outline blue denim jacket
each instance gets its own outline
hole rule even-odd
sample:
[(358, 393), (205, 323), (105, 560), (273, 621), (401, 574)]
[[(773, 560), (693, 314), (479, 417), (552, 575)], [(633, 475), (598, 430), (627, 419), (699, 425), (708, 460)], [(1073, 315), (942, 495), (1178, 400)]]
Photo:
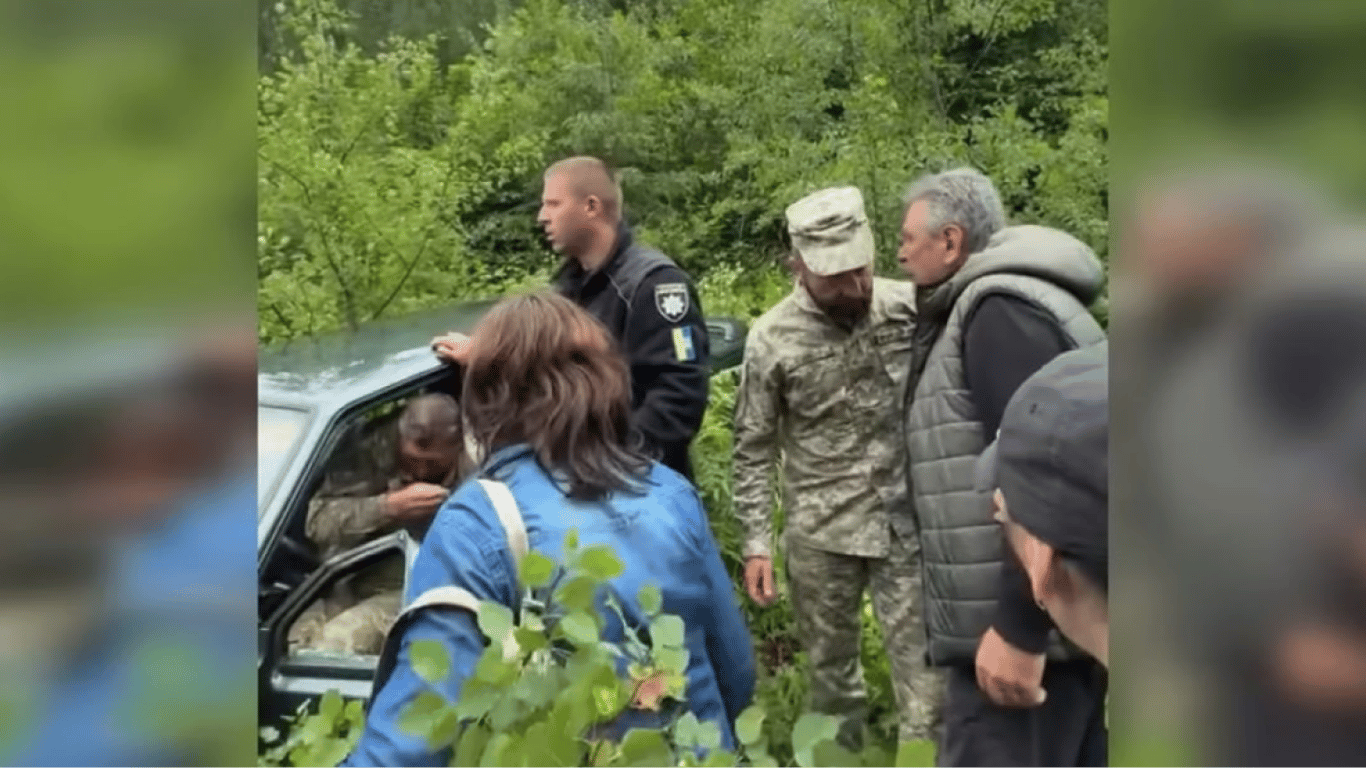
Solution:
[[(652, 582), (661, 589), (664, 611), (684, 619), (690, 658), (687, 676), (687, 705), (700, 721), (714, 721), (721, 729), (723, 747), (734, 748), (733, 721), (752, 699), (756, 673), (752, 640), (696, 490), (681, 475), (655, 462), (643, 496), (617, 493), (602, 502), (573, 502), (542, 468), (527, 445), (497, 450), (484, 465), (483, 476), (506, 483), (518, 504), (527, 529), (529, 548), (562, 559), (564, 535), (572, 528), (578, 529), (581, 547), (609, 544), (624, 564), (624, 571), (611, 584), (629, 622), (648, 624), (635, 598), (642, 586)], [(407, 653), (413, 640), (436, 640), (444, 644), (452, 658), (452, 675), (434, 689), (449, 701), (458, 700), (463, 682), (472, 672), (485, 644), (474, 617), (460, 609), (431, 608), (419, 611), (405, 631), (395, 671), (375, 697), (359, 744), (343, 765), (404, 766), (446, 766), (451, 756), (450, 748), (438, 753), (397, 727), (401, 714), (428, 685), (413, 670)], [(460, 585), (479, 599), (516, 605), (517, 576), (503, 527), (480, 484), (471, 479), (457, 489), (438, 512), (415, 559), (405, 598), (409, 601), (426, 590), (443, 585)], [(607, 612), (604, 639), (621, 640), (624, 632), (614, 614)]]

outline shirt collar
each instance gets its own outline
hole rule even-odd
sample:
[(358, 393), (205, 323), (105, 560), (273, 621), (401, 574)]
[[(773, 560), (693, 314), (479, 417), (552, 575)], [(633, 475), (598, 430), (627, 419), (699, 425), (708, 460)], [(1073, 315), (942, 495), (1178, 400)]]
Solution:
[(483, 463), (480, 474), (485, 475), (493, 474), (507, 465), (533, 452), (532, 447), (526, 443), (520, 443), (502, 447), (489, 454)]

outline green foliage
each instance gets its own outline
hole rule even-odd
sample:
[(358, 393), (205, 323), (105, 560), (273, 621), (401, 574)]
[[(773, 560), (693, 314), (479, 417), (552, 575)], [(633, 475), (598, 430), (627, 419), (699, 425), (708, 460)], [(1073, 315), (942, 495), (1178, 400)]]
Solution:
[[(648, 643), (630, 632), (620, 644), (600, 639), (600, 600), (625, 621), (621, 608), (603, 587), (620, 569), (620, 562), (608, 548), (599, 546), (569, 554), (562, 578), (587, 584), (592, 598), (587, 608), (565, 606), (554, 600), (534, 602), (535, 591), (526, 583), (522, 617), (514, 625), (507, 607), (485, 602), (479, 610), (479, 624), (489, 643), (470, 677), (463, 681), (461, 700), (449, 703), (432, 690), (421, 692), (400, 716), (399, 729), (425, 739), (432, 751), (451, 749), (452, 765), (734, 766), (779, 764), (771, 753), (772, 732), (768, 710), (762, 701), (749, 706), (736, 721), (737, 752), (721, 749), (722, 732), (716, 723), (699, 721), (686, 707), (687, 652), (682, 619), (659, 611), (657, 587), (641, 591), (650, 603)], [(284, 742), (269, 749), (259, 762), (278, 766), (286, 756), (292, 765), (335, 765), (354, 747), (362, 724), (360, 702), (344, 703), (334, 690), (321, 697), (316, 714), (301, 711)], [(833, 716), (803, 713), (783, 734), (800, 766), (885, 765), (891, 752), (887, 744), (876, 743), (856, 754), (835, 743), (841, 720)], [(412, 658), (417, 673), (431, 685), (450, 675), (451, 660), (439, 642), (414, 643)], [(654, 727), (633, 727), (620, 734), (620, 718), (628, 709), (655, 721)]]
[(261, 729), (260, 738), (267, 746), (258, 759), (258, 765), (267, 766), (293, 765), (298, 766), (334, 766), (348, 755), (359, 739), (364, 725), (363, 707), (359, 701), (344, 702), (336, 691), (329, 691), (317, 700), (316, 712), (309, 713), (307, 703), (287, 723), (287, 736), (281, 740), (279, 730), (271, 726)]
[[(535, 225), (541, 171), (552, 160), (572, 154), (599, 153), (621, 169), (627, 216), (646, 238), (720, 293), (745, 285), (742, 316), (753, 317), (781, 297), (782, 213), (794, 199), (822, 185), (851, 182), (862, 189), (876, 229), (880, 270), (892, 275), (903, 187), (918, 173), (970, 162), (994, 177), (1013, 217), (1071, 230), (1101, 253), (1107, 253), (1105, 5), (1097, 0), (1006, 0), (986, 6), (974, 0), (930, 4), (924, 0), (748, 0), (603, 3), (541, 0), (471, 11), (472, 17), (496, 19), (465, 58), (450, 59), (451, 19), (433, 7), (376, 26), (366, 3), (358, 17), (342, 12), (332, 0), (291, 0), (270, 14), (273, 29), (295, 42), (276, 51), (258, 89), (258, 268), (262, 341), (275, 341), (544, 282), (558, 259), (544, 249)], [(375, 28), (414, 30), (421, 18), (433, 34), (373, 40)], [(716, 315), (731, 301), (702, 291), (705, 309)]]

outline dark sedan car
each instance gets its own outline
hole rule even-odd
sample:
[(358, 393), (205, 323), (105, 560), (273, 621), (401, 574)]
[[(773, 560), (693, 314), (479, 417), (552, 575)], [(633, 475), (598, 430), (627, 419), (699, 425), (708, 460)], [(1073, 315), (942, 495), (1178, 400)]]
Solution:
[[(300, 340), (260, 352), (258, 388), (258, 658), (260, 722), (268, 725), (331, 688), (348, 698), (368, 698), (377, 656), (353, 656), (289, 647), (289, 629), (305, 610), (345, 578), (399, 552), (411, 557), (413, 544), (401, 532), (384, 536), (321, 563), (304, 530), (307, 506), (326, 472), (353, 452), (366, 425), (379, 413), (392, 412), (400, 402), (423, 391), (444, 391), (459, 395), (456, 370), (439, 362), (428, 346), (433, 336), (450, 329), (468, 333), (493, 302), (482, 302), (371, 324), (356, 331)], [(740, 363), (746, 330), (743, 323), (729, 318), (708, 319), (713, 373)]]

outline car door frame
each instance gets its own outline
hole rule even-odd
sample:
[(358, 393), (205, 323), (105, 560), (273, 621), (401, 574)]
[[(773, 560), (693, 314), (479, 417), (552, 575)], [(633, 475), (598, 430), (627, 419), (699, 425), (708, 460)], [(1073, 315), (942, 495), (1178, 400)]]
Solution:
[(258, 672), (259, 720), (264, 724), (276, 722), (282, 715), (292, 714), (300, 704), (311, 700), (331, 689), (337, 689), (344, 699), (368, 700), (378, 656), (346, 657), (297, 657), (288, 653), (288, 631), (304, 611), (338, 581), (395, 554), (405, 558), (405, 572), (410, 568), (413, 549), (411, 539), (400, 529), (330, 558), (286, 597), (281, 605), (258, 625)]

